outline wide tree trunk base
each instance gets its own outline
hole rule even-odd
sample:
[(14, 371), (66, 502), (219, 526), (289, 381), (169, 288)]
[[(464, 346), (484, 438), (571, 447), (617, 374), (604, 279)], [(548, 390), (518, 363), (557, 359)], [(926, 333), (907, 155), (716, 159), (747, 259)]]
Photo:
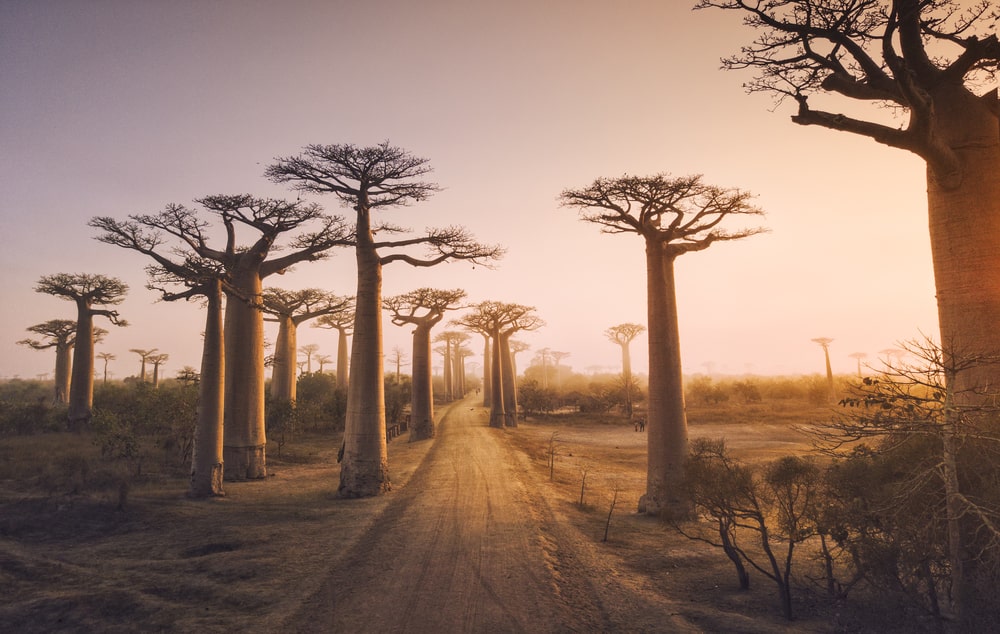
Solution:
[(340, 480), (338, 495), (343, 498), (373, 497), (391, 491), (391, 483), (389, 478), (387, 461), (375, 462), (360, 460), (356, 457), (349, 458), (345, 456), (341, 469)]
[(655, 495), (648, 492), (640, 496), (637, 509), (638, 513), (678, 520), (684, 520), (693, 518), (693, 508), (689, 501), (675, 496), (670, 496), (663, 493)]
[(224, 479), (228, 481), (239, 481), (261, 479), (267, 477), (265, 451), (265, 445), (238, 447), (223, 446), (223, 462), (226, 466), (224, 473)]
[(409, 441), (412, 442), (431, 439), (435, 437), (436, 433), (436, 428), (432, 421), (424, 421), (424, 422), (410, 428), (410, 432)]
[(204, 474), (192, 471), (190, 487), (187, 497), (194, 498), (220, 497), (226, 495), (223, 488), (224, 470), (224, 463), (221, 462), (211, 466), (210, 472)]

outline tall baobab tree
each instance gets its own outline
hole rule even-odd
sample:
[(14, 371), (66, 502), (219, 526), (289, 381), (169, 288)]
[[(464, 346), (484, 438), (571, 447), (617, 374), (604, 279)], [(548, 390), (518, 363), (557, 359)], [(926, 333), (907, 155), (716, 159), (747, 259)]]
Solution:
[(394, 382), (398, 385), (401, 380), (401, 370), (402, 366), (407, 365), (407, 356), (403, 348), (395, 345), (387, 359), (394, 370)]
[[(385, 431), (384, 378), (382, 342), (381, 297), (382, 270), (385, 265), (399, 261), (420, 267), (429, 267), (451, 260), (465, 260), (475, 263), (486, 263), (502, 254), (500, 249), (477, 243), (464, 228), (454, 226), (428, 230), (424, 235), (400, 236), (406, 231), (398, 226), (376, 223), (372, 216), (375, 211), (425, 200), (439, 189), (437, 185), (422, 180), (431, 170), (427, 160), (384, 142), (378, 146), (360, 147), (351, 144), (307, 146), (301, 155), (279, 159), (266, 169), (265, 175), (276, 182), (289, 184), (298, 191), (317, 194), (333, 194), (356, 212), (354, 243), (357, 265), (357, 288), (351, 362), (352, 379), (349, 383), (344, 446), (339, 491), (344, 497), (360, 497), (380, 494), (390, 488)], [(427, 256), (415, 256), (411, 248), (427, 248)]]
[(155, 389), (159, 387), (160, 370), (160, 366), (164, 364), (169, 359), (169, 355), (164, 353), (159, 353), (149, 357), (149, 361), (153, 364), (153, 368), (152, 385)]
[(392, 323), (399, 326), (410, 325), (414, 327), (412, 341), (412, 371), (410, 442), (434, 437), (436, 432), (434, 419), (431, 342), (431, 331), (443, 318), (447, 311), (456, 309), (467, 294), (461, 289), (443, 290), (424, 287), (401, 295), (385, 298), (383, 303), (391, 315)]
[(139, 355), (141, 362), (140, 366), (139, 381), (141, 383), (146, 383), (147, 376), (146, 365), (151, 356), (155, 355), (159, 350), (155, 348), (151, 349), (137, 349), (129, 349), (129, 351)]
[(549, 387), (548, 378), (549, 380), (549, 363), (552, 351), (551, 348), (546, 347), (536, 351), (535, 358), (541, 367), (541, 387), (545, 389)]
[(321, 354), (315, 355), (318, 366), (318, 373), (323, 375), (325, 365), (333, 359), (329, 355)]
[(449, 402), (458, 398), (456, 387), (457, 387), (456, 366), (455, 361), (457, 357), (458, 347), (470, 337), (466, 333), (455, 331), (445, 331), (440, 333), (434, 338), (435, 342), (444, 343), (442, 351), (443, 361), (444, 400)]
[(119, 221), (108, 217), (91, 219), (90, 225), (105, 232), (96, 239), (108, 244), (135, 251), (151, 258), (156, 263), (147, 269), (150, 279), (149, 288), (159, 291), (164, 301), (203, 298), (207, 304), (200, 375), (185, 367), (186, 380), (198, 380), (199, 400), (189, 492), (189, 497), (200, 498), (224, 495), (223, 432), (225, 356), (223, 305), (224, 286), (233, 294), (226, 271), (218, 262), (199, 258), (190, 252), (186, 253), (164, 239), (163, 233), (138, 220)]
[(338, 332), (338, 340), (336, 364), (336, 385), (338, 389), (346, 389), (348, 385), (349, 373), (349, 353), (348, 338), (353, 326), (355, 309), (353, 296), (342, 312), (323, 316), (317, 319), (313, 327), (333, 329)]
[(307, 344), (299, 347), (299, 352), (300, 352), (306, 355), (305, 366), (305, 373), (312, 374), (312, 359), (314, 354), (319, 351), (319, 346), (316, 344)]
[(825, 369), (828, 386), (829, 395), (832, 401), (835, 394), (833, 374), (829, 354), (829, 344), (833, 342), (833, 338), (822, 337), (818, 338), (813, 338), (811, 341), (821, 346), (824, 352), (825, 364)]
[(501, 379), (503, 385), (504, 413), (505, 426), (512, 427), (517, 427), (518, 402), (518, 391), (517, 378), (513, 350), (522, 346), (515, 346), (512, 342), (512, 336), (518, 332), (536, 330), (544, 326), (545, 322), (539, 317), (533, 313), (533, 307), (526, 311), (516, 305), (508, 305), (507, 317), (499, 335), (499, 344)]
[(633, 413), (632, 384), (632, 376), (630, 350), (630, 343), (646, 329), (644, 325), (633, 323), (622, 323), (607, 329), (604, 333), (608, 340), (620, 347), (622, 355), (622, 374), (624, 386), (625, 406), (627, 416), (631, 420)]
[(462, 327), (472, 332), (478, 333), (482, 336), (484, 341), (483, 354), (483, 374), (482, 391), (483, 397), (482, 406), (485, 408), (492, 408), (492, 353), (490, 332), (474, 320), (465, 320), (464, 318), (451, 323), (458, 327)]
[(856, 359), (857, 363), (857, 373), (859, 378), (863, 377), (862, 376), (862, 361), (868, 357), (868, 354), (863, 352), (855, 352), (848, 355), (849, 359), (850, 358)]
[(95, 356), (103, 361), (103, 384), (107, 385), (108, 377), (108, 365), (109, 361), (113, 361), (117, 358), (115, 354), (106, 352), (101, 352)]
[[(225, 338), (240, 345), (225, 346), (224, 462), (226, 479), (238, 480), (266, 477), (264, 397), (264, 348), (262, 298), (262, 282), (268, 276), (285, 271), (296, 264), (324, 258), (332, 247), (352, 243), (352, 238), (342, 218), (325, 215), (318, 205), (242, 195), (213, 195), (196, 200), (207, 213), (219, 219), (225, 230), (226, 242), (223, 248), (209, 247), (209, 223), (182, 205), (170, 204), (159, 215), (130, 215), (131, 222), (176, 238), (196, 257), (220, 264), (226, 273)], [(248, 232), (254, 239), (248, 246), (239, 244), (239, 232)], [(99, 228), (104, 219), (99, 218), (92, 221)], [(277, 250), (280, 254), (269, 259), (269, 255)]]
[[(263, 311), (271, 317), (264, 320), (278, 322), (279, 328), (274, 353), (272, 369), (271, 394), (273, 399), (294, 405), (296, 398), (296, 359), (298, 326), (306, 321), (326, 315), (333, 315), (346, 311), (351, 305), (350, 300), (319, 289), (314, 288), (292, 291), (274, 288), (265, 288), (262, 293), (262, 301)], [(307, 364), (310, 373), (313, 354), (320, 348), (314, 344), (300, 348), (307, 354)]]
[(555, 386), (557, 389), (561, 388), (561, 378), (562, 374), (561, 367), (561, 361), (571, 355), (569, 352), (559, 351), (554, 351), (550, 350), (549, 355), (553, 359), (554, 369)]
[(61, 274), (42, 276), (34, 288), (38, 292), (53, 295), (75, 303), (77, 308), (76, 332), (74, 345), (68, 406), (68, 427), (75, 431), (87, 427), (92, 419), (95, 329), (93, 320), (95, 316), (105, 317), (115, 326), (126, 326), (127, 322), (119, 318), (118, 311), (101, 307), (114, 306), (123, 302), (129, 287), (119, 279), (98, 274)]
[[(867, 137), (883, 145), (911, 152), (925, 161), (930, 235), (941, 339), (949, 354), (998, 356), (1000, 347), (1000, 251), (996, 247), (1000, 239), (1000, 111), (996, 89), (987, 90), (1000, 61), (1000, 43), (994, 33), (996, 10), (991, 2), (896, 0), (881, 2), (829, 2), (818, 0), (761, 3), (742, 0), (702, 0), (697, 7), (734, 10), (744, 14), (744, 23), (759, 31), (756, 40), (722, 63), (728, 69), (751, 69), (758, 74), (746, 85), (750, 92), (770, 93), (780, 101), (789, 99), (798, 105), (791, 122)], [(976, 391), (966, 388), (1000, 384), (1000, 368), (995, 364), (971, 365), (956, 377), (956, 392), (973, 399)], [(813, 108), (815, 94), (829, 103), (832, 97), (845, 101), (859, 114), (867, 106), (872, 116), (849, 115)], [(901, 125), (883, 120), (884, 107), (895, 108), (905, 119)]]
[(674, 263), (680, 255), (705, 249), (717, 242), (741, 239), (763, 232), (761, 228), (745, 228), (729, 231), (719, 228), (725, 219), (762, 216), (763, 212), (750, 204), (750, 194), (739, 190), (722, 188), (704, 183), (700, 175), (677, 177), (660, 174), (648, 177), (599, 178), (586, 188), (564, 191), (561, 195), (562, 205), (577, 208), (583, 220), (599, 225), (606, 234), (635, 233), (644, 239), (646, 257), (649, 369), (647, 488), (639, 503), (640, 511), (659, 513), (665, 509), (680, 510), (685, 507), (678, 488), (688, 448), (674, 274)]
[(64, 404), (68, 402), (70, 383), (70, 368), (72, 360), (72, 349), (75, 342), (76, 328), (76, 322), (71, 320), (58, 319), (44, 322), (28, 327), (28, 331), (45, 338), (44, 340), (26, 339), (18, 341), (18, 345), (25, 345), (36, 350), (55, 349), (56, 355), (54, 374), (54, 402)]

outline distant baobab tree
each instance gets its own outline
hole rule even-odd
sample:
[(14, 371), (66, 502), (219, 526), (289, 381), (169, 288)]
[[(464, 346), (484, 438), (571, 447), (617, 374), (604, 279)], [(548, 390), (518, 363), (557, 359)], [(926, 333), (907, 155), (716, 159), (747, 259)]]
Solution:
[(517, 354), (528, 351), (532, 347), (528, 343), (513, 339), (509, 341), (509, 345), (512, 362), (513, 373), (516, 378), (518, 374)]
[(348, 385), (349, 371), (348, 364), (349, 355), (348, 336), (353, 328), (355, 307), (353, 297), (351, 297), (343, 312), (329, 315), (323, 315), (312, 326), (337, 330), (338, 334), (338, 341), (336, 365), (336, 384), (338, 389), (346, 389)]
[(76, 330), (73, 354), (68, 406), (68, 425), (71, 430), (78, 431), (88, 426), (92, 419), (95, 329), (93, 321), (95, 316), (105, 317), (115, 326), (127, 326), (127, 321), (120, 319), (117, 310), (97, 307), (115, 306), (123, 302), (129, 287), (119, 279), (98, 274), (60, 274), (42, 276), (34, 288), (38, 292), (53, 295), (75, 303), (77, 308)]
[(107, 384), (108, 378), (108, 365), (109, 361), (116, 360), (116, 355), (107, 352), (97, 353), (96, 357), (103, 361), (103, 384)]
[(482, 406), (485, 408), (492, 408), (492, 361), (491, 338), (489, 331), (477, 323), (462, 319), (451, 322), (454, 325), (479, 334), (483, 337), (484, 342), (483, 347), (483, 374), (482, 391), (483, 397)]
[(630, 342), (647, 329), (644, 325), (633, 323), (623, 323), (606, 329), (604, 333), (608, 340), (620, 347), (622, 355), (622, 372), (625, 396), (625, 408), (627, 416), (631, 420), (633, 413), (632, 382), (632, 375), (630, 355)]
[(414, 326), (412, 338), (411, 411), (410, 442), (434, 437), (436, 433), (434, 417), (431, 342), (431, 331), (443, 318), (447, 311), (456, 309), (467, 293), (460, 289), (444, 290), (424, 287), (401, 295), (385, 298), (383, 303), (391, 316), (392, 323), (399, 326), (410, 325)]
[(403, 348), (399, 346), (394, 346), (388, 357), (388, 360), (394, 370), (394, 380), (397, 385), (401, 382), (401, 370), (402, 366), (408, 365), (407, 360), (407, 356)]
[(298, 351), (306, 355), (305, 364), (305, 373), (312, 374), (312, 359), (314, 354), (319, 351), (319, 346), (316, 344), (307, 344), (300, 347)]
[(561, 377), (562, 373), (560, 369), (562, 360), (572, 355), (571, 353), (562, 351), (556, 351), (552, 350), (549, 354), (553, 361), (554, 369), (555, 386), (557, 389), (561, 388)]
[(829, 353), (829, 344), (833, 342), (832, 338), (821, 337), (819, 338), (813, 338), (811, 341), (820, 345), (824, 351), (826, 375), (829, 393), (831, 400), (835, 398), (835, 390), (832, 370)]
[(677, 177), (660, 174), (647, 177), (624, 176), (617, 178), (599, 178), (586, 188), (563, 191), (560, 198), (563, 205), (577, 209), (584, 221), (599, 225), (605, 233), (635, 233), (644, 239), (646, 257), (649, 363), (647, 491), (639, 501), (640, 511), (657, 514), (668, 507), (679, 511), (684, 504), (679, 487), (688, 450), (688, 444), (673, 263), (680, 255), (705, 249), (717, 242), (742, 239), (763, 232), (762, 228), (745, 228), (729, 231), (720, 228), (722, 221), (745, 217), (759, 217), (764, 213), (750, 204), (751, 194), (705, 184), (700, 175)]
[[(318, 205), (242, 195), (213, 195), (196, 200), (206, 212), (222, 221), (226, 237), (225, 246), (218, 249), (209, 246), (209, 223), (183, 205), (169, 204), (159, 215), (132, 215), (128, 221), (136, 226), (171, 236), (180, 241), (193, 257), (215, 263), (226, 272), (225, 338), (240, 345), (225, 346), (224, 462), (226, 479), (241, 480), (266, 477), (266, 428), (264, 412), (264, 348), (262, 298), (262, 282), (268, 276), (285, 271), (296, 264), (325, 258), (330, 248), (351, 243), (350, 231), (341, 218), (324, 214)], [(117, 221), (107, 218), (94, 218), (90, 225), (112, 231)], [(255, 239), (250, 245), (237, 244), (237, 230), (248, 230)], [(280, 254), (269, 259), (276, 250)]]
[(138, 355), (141, 361), (140, 368), (140, 372), (138, 376), (140, 383), (146, 383), (147, 376), (146, 365), (151, 356), (157, 353), (158, 349), (155, 348), (151, 349), (140, 349), (136, 348), (128, 350)]
[[(289, 184), (298, 191), (316, 194), (333, 194), (357, 213), (353, 237), (357, 266), (357, 286), (351, 366), (339, 491), (345, 498), (376, 495), (390, 489), (385, 432), (384, 378), (382, 341), (381, 286), (383, 265), (401, 261), (416, 267), (428, 267), (452, 260), (486, 263), (502, 254), (502, 249), (477, 243), (464, 228), (455, 226), (429, 230), (423, 235), (393, 238), (406, 231), (401, 227), (373, 222), (372, 213), (378, 210), (423, 201), (439, 190), (438, 185), (420, 180), (432, 170), (426, 160), (385, 142), (377, 146), (359, 147), (351, 144), (306, 146), (300, 155), (279, 159), (265, 170), (265, 175), (275, 182)], [(413, 255), (413, 248), (428, 249), (426, 256)]]
[(440, 333), (432, 340), (444, 344), (442, 352), (443, 358), (443, 367), (444, 399), (447, 403), (462, 397), (457, 390), (458, 383), (456, 362), (458, 358), (458, 348), (469, 339), (469, 335), (463, 332), (449, 330)]
[(868, 354), (863, 352), (855, 352), (848, 355), (849, 359), (850, 358), (856, 359), (857, 363), (857, 373), (859, 378), (863, 377), (862, 376), (862, 361), (868, 357)]
[(322, 354), (315, 355), (318, 366), (318, 373), (323, 375), (325, 365), (331, 361), (332, 357), (328, 355)]
[(270, 391), (272, 399), (294, 405), (297, 396), (296, 351), (301, 350), (307, 354), (307, 365), (311, 374), (312, 355), (320, 348), (315, 344), (310, 344), (299, 349), (297, 345), (298, 326), (307, 321), (328, 315), (336, 315), (349, 310), (353, 306), (350, 298), (341, 297), (320, 289), (312, 288), (292, 291), (275, 288), (267, 288), (262, 290), (262, 311), (271, 317), (265, 317), (265, 321), (273, 321), (279, 323), (278, 336), (275, 344)]
[(70, 371), (72, 359), (72, 350), (75, 340), (77, 326), (75, 321), (62, 319), (51, 320), (28, 327), (28, 331), (46, 338), (42, 340), (26, 339), (18, 341), (18, 345), (24, 345), (36, 350), (55, 348), (56, 356), (54, 375), (54, 402), (64, 404), (68, 402), (70, 383)]
[(551, 358), (552, 350), (548, 346), (537, 351), (535, 355), (535, 358), (541, 366), (541, 387), (545, 389), (549, 387), (548, 378), (549, 380), (549, 362)]
[[(928, 213), (941, 338), (950, 354), (1000, 356), (1000, 209), (1000, 103), (993, 85), (1000, 53), (997, 37), (995, 4), (988, 2), (897, 0), (890, 2), (821, 2), (817, 0), (764, 3), (729, 0), (701, 0), (697, 7), (737, 10), (758, 33), (756, 40), (722, 62), (726, 69), (752, 69), (758, 74), (746, 85), (750, 92), (771, 93), (778, 101), (790, 99), (798, 106), (792, 122), (857, 135), (919, 156), (926, 164)], [(1000, 365), (975, 363), (956, 376), (956, 393), (975, 401), (978, 388), (1000, 384)], [(833, 96), (869, 106), (873, 116), (867, 119), (814, 108), (809, 98), (817, 94), (828, 100)], [(903, 124), (879, 121), (886, 106), (896, 108), (906, 119)]]
[(153, 366), (152, 386), (155, 388), (159, 388), (160, 368), (169, 358), (169, 355), (164, 353), (159, 353), (148, 357)]

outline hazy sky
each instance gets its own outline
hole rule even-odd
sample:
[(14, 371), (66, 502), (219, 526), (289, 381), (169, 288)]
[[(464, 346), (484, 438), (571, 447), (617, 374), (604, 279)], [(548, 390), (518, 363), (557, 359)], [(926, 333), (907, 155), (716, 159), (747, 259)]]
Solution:
[[(646, 322), (643, 242), (635, 235), (604, 235), (557, 202), (558, 194), (603, 176), (701, 173), (709, 183), (752, 191), (771, 233), (680, 257), (677, 272), (683, 362), (686, 372), (810, 373), (823, 370), (822, 351), (810, 339), (830, 336), (834, 371), (851, 372), (853, 351), (871, 354), (937, 329), (927, 224), (923, 163), (914, 156), (859, 138), (789, 122), (794, 106), (743, 92), (749, 74), (721, 71), (719, 60), (753, 38), (736, 13), (690, 11), (691, 2), (644, 0), (365, 1), (178, 1), (171, 2), (4, 0), (0, 6), (0, 322), (0, 378), (51, 373), (55, 354), (15, 345), (33, 323), (76, 316), (73, 304), (31, 290), (42, 274), (89, 272), (121, 277), (132, 289), (120, 312), (132, 326), (113, 330), (98, 350), (117, 354), (109, 369), (118, 379), (138, 372), (138, 358), (129, 348), (157, 348), (171, 356), (163, 370), (170, 377), (185, 365), (198, 367), (203, 314), (197, 303), (154, 303), (157, 295), (145, 289), (145, 257), (97, 242), (86, 222), (93, 216), (159, 212), (165, 205), (220, 192), (294, 198), (295, 194), (262, 178), (265, 165), (310, 143), (371, 145), (386, 140), (429, 159), (442, 192), (421, 204), (387, 214), (389, 220), (416, 229), (462, 223), (484, 242), (504, 244), (508, 252), (493, 270), (456, 263), (424, 270), (393, 263), (384, 272), (385, 295), (425, 286), (466, 289), (472, 302), (490, 299), (533, 305), (548, 327), (520, 338), (533, 347), (518, 358), (522, 369), (540, 347), (571, 353), (565, 362), (579, 372), (619, 366), (620, 350), (603, 337), (604, 329), (623, 322)], [(343, 250), (264, 284), (355, 293), (353, 253)], [(298, 344), (317, 343), (321, 354), (335, 355), (335, 332), (301, 326)], [(410, 347), (410, 331), (387, 324), (385, 348)], [(646, 371), (645, 336), (632, 344), (635, 369)], [(334, 214), (343, 212), (333, 197), (315, 198)]]

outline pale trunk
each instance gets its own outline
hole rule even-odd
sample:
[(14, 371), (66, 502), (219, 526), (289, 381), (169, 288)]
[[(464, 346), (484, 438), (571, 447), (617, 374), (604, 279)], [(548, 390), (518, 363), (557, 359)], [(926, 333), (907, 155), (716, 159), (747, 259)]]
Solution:
[(483, 407), (488, 408), (492, 406), (492, 359), (490, 341), (490, 336), (484, 333), (483, 370)]
[(142, 355), (141, 359), (140, 374), (139, 380), (140, 378), (140, 383), (146, 383), (146, 379), (147, 375), (146, 370), (146, 357)]
[(411, 414), (410, 441), (422, 440), (434, 437), (435, 431), (433, 405), (431, 334), (429, 326), (417, 325), (413, 333), (412, 358)]
[(451, 357), (451, 344), (450, 340), (446, 340), (443, 362), (443, 368), (444, 396), (445, 402), (449, 402), (453, 400), (453, 379)]
[(509, 344), (512, 333), (500, 335), (501, 373), (503, 388), (504, 416), (505, 426), (512, 427), (517, 427), (517, 389), (512, 357)]
[(193, 452), (189, 496), (196, 498), (224, 495), (223, 486), (224, 469), (223, 460), (224, 354), (221, 285), (217, 282), (207, 294), (208, 304), (204, 337), (200, 378), (198, 415)]
[(227, 480), (257, 479), (266, 477), (266, 440), (264, 406), (264, 356), (263, 313), (255, 307), (261, 304), (261, 281), (257, 269), (237, 271), (234, 280), (242, 295), (253, 302), (254, 307), (234, 296), (227, 297), (225, 316), (225, 370), (224, 447), (225, 476)]
[(71, 431), (79, 431), (88, 426), (92, 418), (94, 346), (93, 339), (93, 316), (90, 308), (85, 302), (78, 300), (78, 317), (72, 364), (72, 375), (70, 387), (68, 409), (68, 426)]
[(490, 362), (491, 394), (490, 427), (501, 428), (505, 425), (506, 416), (504, 400), (504, 388), (502, 378), (501, 362), (502, 356), (500, 349), (500, 337), (498, 333), (492, 335), (492, 341), (493, 343)]
[(679, 486), (688, 449), (688, 437), (682, 381), (680, 348), (674, 276), (674, 258), (664, 254), (660, 244), (651, 240), (646, 244), (649, 362), (649, 390), (647, 420), (648, 461), (647, 472), (647, 491), (639, 500), (639, 512), (658, 514), (665, 510), (681, 510), (683, 506)]
[(70, 372), (72, 360), (72, 346), (68, 343), (56, 345), (56, 361), (54, 373), (55, 381), (55, 392), (54, 399), (56, 403), (64, 404), (68, 402), (68, 398), (70, 385)]
[(296, 328), (290, 316), (278, 315), (279, 329), (275, 346), (275, 352), (272, 371), (271, 390), (271, 396), (274, 401), (294, 402), (295, 398), (296, 368)]
[(159, 380), (159, 364), (154, 364), (153, 373), (152, 384), (154, 388), (158, 388)]
[(622, 349), (622, 358), (623, 378), (625, 385), (625, 401), (626, 413), (631, 420), (633, 412), (632, 390), (630, 351), (628, 341), (620, 344)]
[(382, 348), (381, 295), (382, 272), (378, 254), (372, 242), (368, 210), (358, 210), (357, 245), (356, 252), (358, 280), (351, 360), (351, 379), (349, 383), (344, 439), (344, 452), (341, 468), (339, 491), (343, 497), (361, 497), (378, 495), (391, 489), (387, 456)]
[(337, 376), (336, 381), (337, 388), (344, 389), (348, 386), (348, 348), (347, 333), (345, 328), (338, 328), (338, 349), (336, 371)]
[(829, 395), (831, 400), (835, 400), (835, 392), (834, 381), (830, 358), (828, 347), (824, 346), (823, 348), (825, 357), (825, 367), (827, 379)]

